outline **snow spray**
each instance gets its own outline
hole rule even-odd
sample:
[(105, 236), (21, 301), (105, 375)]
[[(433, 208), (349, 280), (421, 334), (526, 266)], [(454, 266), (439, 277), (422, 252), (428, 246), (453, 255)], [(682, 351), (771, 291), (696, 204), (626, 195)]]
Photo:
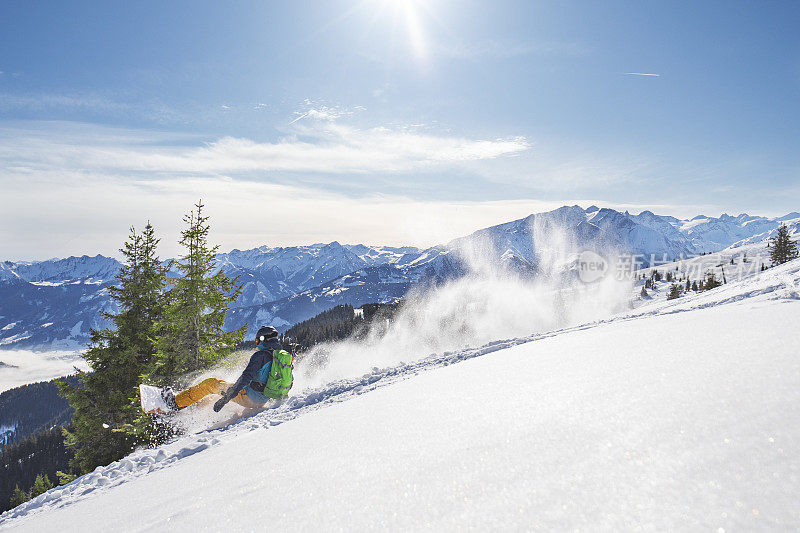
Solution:
[[(618, 254), (610, 247), (592, 250), (590, 256), (579, 246), (577, 237), (557, 227), (540, 225), (533, 221), (526, 241), (516, 241), (510, 249), (507, 242), (498, 242), (489, 232), (454, 241), (450, 245), (467, 269), (466, 275), (437, 286), (411, 289), (392, 320), (375, 322), (361, 338), (321, 344), (309, 349), (298, 369), (297, 387), (316, 387), (333, 380), (360, 376), (375, 367), (384, 367), (413, 361), (433, 354), (481, 346), (491, 341), (515, 338), (596, 320), (628, 308), (632, 284), (629, 278), (610, 271)], [(586, 266), (588, 256), (595, 262), (590, 268), (598, 269), (600, 259), (605, 262), (602, 273), (592, 272), (589, 278), (580, 270)]]

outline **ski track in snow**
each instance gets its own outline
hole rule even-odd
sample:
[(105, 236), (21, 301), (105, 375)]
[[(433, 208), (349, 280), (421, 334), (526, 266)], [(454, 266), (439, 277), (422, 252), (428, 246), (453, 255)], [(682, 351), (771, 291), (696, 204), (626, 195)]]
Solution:
[(494, 341), (480, 347), (432, 355), (411, 363), (405, 363), (381, 369), (377, 368), (359, 378), (338, 380), (315, 389), (306, 390), (289, 398), (276, 407), (258, 412), (223, 427), (183, 436), (156, 448), (139, 450), (120, 460), (104, 467), (100, 467), (68, 484), (51, 490), (23, 504), (0, 515), (0, 529), (9, 529), (20, 519), (51, 510), (61, 508), (136, 478), (168, 467), (181, 460), (249, 432), (268, 429), (330, 405), (347, 401), (355, 397), (433, 369), (454, 364), (519, 345), (557, 336), (566, 333), (594, 328), (611, 323), (661, 315), (686, 312), (724, 305), (800, 299), (800, 259), (710, 291), (668, 301), (652, 302), (630, 312), (593, 322), (520, 338)]

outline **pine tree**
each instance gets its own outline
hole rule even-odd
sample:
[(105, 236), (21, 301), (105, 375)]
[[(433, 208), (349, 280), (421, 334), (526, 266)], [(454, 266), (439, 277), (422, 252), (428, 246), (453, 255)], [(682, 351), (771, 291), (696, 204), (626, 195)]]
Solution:
[(31, 490), (31, 497), (33, 498), (45, 492), (53, 487), (53, 485), (49, 478), (46, 474), (39, 474), (36, 478), (33, 486)]
[(65, 473), (59, 470), (60, 471), (56, 471), (56, 475), (58, 480), (58, 485), (65, 485), (75, 480), (78, 476), (74, 474)]
[(28, 494), (20, 489), (19, 485), (15, 486), (15, 487), (10, 499), (10, 504), (12, 508), (17, 506), (29, 500), (30, 498)]
[(245, 328), (225, 333), (224, 323), (226, 313), (242, 292), (237, 278), (231, 279), (221, 270), (216, 268), (216, 258), (217, 246), (209, 247), (208, 240), (210, 229), (208, 217), (203, 214), (203, 205), (200, 201), (191, 212), (184, 217), (187, 227), (181, 234), (180, 243), (186, 251), (175, 264), (181, 275), (167, 293), (168, 304), (163, 317), (156, 326), (158, 352), (154, 369), (149, 375), (149, 380), (160, 385), (174, 385), (186, 374), (210, 367), (229, 353), (242, 341)]
[(671, 284), (669, 292), (666, 300), (670, 300), (674, 299), (679, 298), (682, 294), (681, 286), (677, 284)]
[(162, 317), (164, 303), (163, 296), (167, 267), (163, 266), (156, 255), (157, 242), (153, 227), (148, 223), (140, 235), (133, 227), (128, 239), (120, 251), (125, 259), (115, 286), (107, 288), (118, 310), (117, 314), (104, 311), (104, 316), (113, 323), (113, 328), (91, 332), (91, 346), (83, 356), (93, 368), (91, 372), (78, 371), (78, 384), (73, 386), (64, 381), (59, 384), (60, 393), (68, 399), (75, 412), (72, 419), (72, 430), (65, 430), (65, 443), (74, 453), (72, 466), (86, 472), (124, 457), (143, 440), (131, 432), (132, 424), (140, 415), (138, 404), (138, 387), (142, 374), (150, 370), (155, 354), (153, 336), (155, 322)]
[(696, 281), (695, 280), (692, 284), (691, 288), (694, 292), (698, 292), (698, 285)]
[(778, 236), (771, 238), (772, 247), (770, 255), (773, 265), (779, 265), (794, 259), (798, 257), (798, 251), (797, 242), (791, 239), (789, 233), (788, 228), (782, 223), (778, 229)]
[(723, 284), (718, 280), (713, 272), (708, 272), (704, 283), (701, 282), (701, 290), (709, 290), (720, 286)]

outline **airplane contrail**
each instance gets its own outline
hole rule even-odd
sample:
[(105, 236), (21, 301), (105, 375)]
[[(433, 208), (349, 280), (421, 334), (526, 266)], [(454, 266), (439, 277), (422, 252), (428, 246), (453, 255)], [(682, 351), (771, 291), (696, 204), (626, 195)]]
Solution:
[(287, 124), (287, 125), (291, 125), (304, 118), (308, 116), (310, 114), (307, 112), (299, 116)]
[(644, 76), (655, 77), (660, 77), (660, 74), (652, 73), (651, 73), (628, 72), (630, 73), (625, 73), (625, 75)]

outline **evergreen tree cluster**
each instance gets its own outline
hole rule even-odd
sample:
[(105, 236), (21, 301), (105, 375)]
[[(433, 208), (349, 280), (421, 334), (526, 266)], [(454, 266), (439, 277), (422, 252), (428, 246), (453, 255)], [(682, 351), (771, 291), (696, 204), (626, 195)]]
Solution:
[(644, 284), (640, 292), (641, 298), (649, 298), (648, 289), (655, 289), (657, 282), (663, 279), (667, 282), (671, 283), (667, 297), (668, 300), (679, 298), (690, 291), (699, 292), (712, 289), (722, 285), (725, 281), (718, 280), (714, 272), (707, 272), (705, 279), (699, 281), (691, 280), (689, 276), (677, 275), (668, 270), (664, 276), (657, 270), (653, 269), (649, 277), (644, 278)]
[(59, 479), (58, 473), (63, 470), (70, 472), (69, 462), (72, 455), (65, 445), (62, 426), (39, 431), (15, 444), (4, 446), (2, 450), (2, 475), (0, 475), (0, 513), (42, 493), (53, 486), (51, 481)]
[[(0, 445), (8, 445), (16, 443), (40, 430), (56, 426), (69, 424), (73, 411), (66, 399), (59, 395), (56, 379), (51, 381), (34, 383), (21, 386), (0, 393), (0, 427), (8, 428), (4, 434), (0, 434)], [(65, 380), (74, 386), (77, 382), (77, 376), (70, 376)]]
[(357, 338), (365, 334), (369, 325), (376, 320), (391, 319), (398, 308), (398, 304), (371, 303), (362, 306), (362, 316), (356, 316), (354, 308), (350, 305), (340, 305), (319, 314), (312, 318), (296, 324), (285, 333), (284, 342), (296, 343), (301, 352), (319, 343), (341, 340), (352, 337)]
[(319, 343), (329, 341), (341, 340), (350, 336), (356, 328), (364, 320), (360, 316), (356, 316), (353, 306), (346, 304), (334, 307), (295, 325), (286, 331), (285, 338), (290, 338), (292, 342), (296, 343), (301, 351)]
[[(0, 427), (10, 428), (2, 437), (2, 448), (0, 455), (3, 467), (0, 479), (0, 513), (37, 494), (35, 481), (38, 474), (54, 480), (59, 471), (72, 472), (69, 464), (72, 454), (64, 445), (63, 427), (69, 425), (73, 411), (66, 400), (58, 394), (57, 379), (45, 382), (33, 383), (11, 389), (0, 394)], [(68, 376), (65, 380), (73, 385), (77, 384), (78, 376)], [(10, 498), (19, 503), (9, 506)]]

